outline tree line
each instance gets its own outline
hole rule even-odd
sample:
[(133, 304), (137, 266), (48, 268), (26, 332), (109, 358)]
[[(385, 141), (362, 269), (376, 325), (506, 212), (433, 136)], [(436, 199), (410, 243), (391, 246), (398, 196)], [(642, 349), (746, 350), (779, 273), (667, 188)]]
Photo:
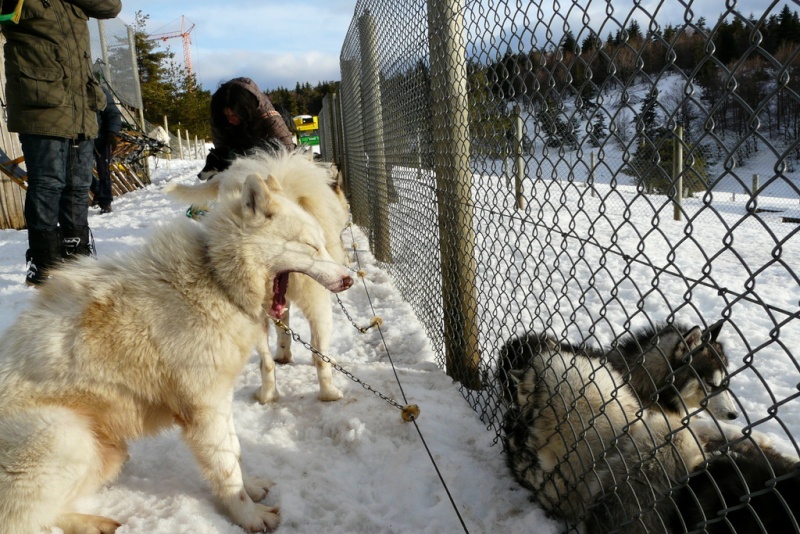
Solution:
[[(204, 89), (194, 74), (189, 74), (175, 58), (175, 54), (168, 50), (159, 50), (157, 42), (151, 40), (146, 27), (150, 16), (137, 10), (133, 27), (144, 114), (147, 121), (160, 125), (166, 116), (171, 129), (178, 127), (186, 129), (201, 138), (210, 139), (209, 113), (212, 90)], [(279, 87), (271, 91), (265, 91), (292, 128), (291, 117), (303, 114), (318, 115), (322, 108), (322, 100), (328, 93), (337, 91), (339, 82), (325, 81), (313, 86), (308, 83), (297, 83), (294, 89)]]
[[(471, 152), (475, 157), (503, 158), (508, 156), (514, 134), (514, 108), (521, 109), (535, 120), (536, 132), (526, 131), (525, 147), (532, 148), (531, 134), (540, 138), (546, 148), (562, 151), (584, 146), (599, 147), (612, 140), (632, 157), (624, 170), (648, 190), (664, 192), (669, 186), (673, 125), (682, 125), (688, 161), (692, 170), (689, 190), (701, 190), (708, 175), (706, 168), (727, 158), (729, 150), (737, 167), (746, 163), (766, 140), (774, 146), (794, 146), (800, 138), (800, 17), (786, 6), (778, 13), (762, 19), (729, 14), (710, 28), (703, 17), (690, 24), (659, 26), (653, 23), (645, 33), (636, 20), (605, 38), (591, 31), (579, 42), (570, 32), (544, 46), (516, 52), (509, 50), (493, 59), (485, 56), (467, 58), (467, 83)], [(429, 64), (423, 58), (410, 68), (384, 76), (382, 83), (384, 120), (392, 122), (406, 139), (398, 143), (429, 159), (425, 152), (432, 142), (429, 124), (431, 99)], [(659, 81), (674, 73), (686, 81), (659, 94)], [(631, 98), (632, 87), (649, 87), (647, 96)]]

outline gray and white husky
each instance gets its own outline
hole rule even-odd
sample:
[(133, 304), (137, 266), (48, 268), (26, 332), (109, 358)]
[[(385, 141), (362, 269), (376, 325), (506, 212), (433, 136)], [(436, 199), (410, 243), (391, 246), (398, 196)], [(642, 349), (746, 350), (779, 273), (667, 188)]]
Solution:
[(622, 525), (630, 532), (671, 532), (678, 511), (670, 491), (706, 460), (708, 443), (743, 438), (740, 430), (704, 412), (725, 420), (736, 416), (733, 400), (726, 388), (727, 357), (717, 340), (720, 324), (707, 329), (677, 325), (663, 325), (641, 332), (608, 351), (561, 343), (544, 334), (531, 333), (509, 340), (500, 351), (500, 378), (506, 382), (506, 397), (509, 403), (504, 422), (504, 441), (508, 464), (515, 479), (530, 490), (545, 509), (573, 523), (584, 522), (590, 533), (607, 532)]

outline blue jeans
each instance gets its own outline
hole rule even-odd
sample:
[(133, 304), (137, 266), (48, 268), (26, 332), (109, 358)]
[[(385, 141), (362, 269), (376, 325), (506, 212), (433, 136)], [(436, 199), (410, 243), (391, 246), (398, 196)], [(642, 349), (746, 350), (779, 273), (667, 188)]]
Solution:
[(97, 205), (103, 206), (110, 205), (113, 199), (113, 193), (111, 175), (109, 164), (112, 158), (112, 153), (111, 146), (105, 143), (101, 143), (95, 142), (94, 151), (95, 164), (97, 171), (97, 178), (92, 178), (91, 189)]
[(25, 204), (25, 214), (28, 230), (45, 231), (54, 230), (59, 226), (63, 229), (71, 229), (88, 226), (89, 191), (92, 177), (94, 143), (87, 139), (74, 140), (56, 137), (26, 134), (20, 134), (19, 138), (24, 156), (28, 175), (27, 179), (28, 185)]

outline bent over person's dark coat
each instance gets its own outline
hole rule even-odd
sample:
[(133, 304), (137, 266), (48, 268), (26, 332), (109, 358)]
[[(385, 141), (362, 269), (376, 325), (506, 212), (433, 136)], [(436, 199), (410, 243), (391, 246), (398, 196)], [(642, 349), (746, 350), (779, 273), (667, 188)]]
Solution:
[(97, 112), (105, 108), (106, 98), (92, 72), (92, 63), (88, 23), (89, 17), (100, 19), (114, 18), (122, 9), (121, 0), (26, 0), (23, 5), (19, 23), (3, 25), (2, 32), (6, 39), (4, 47), (6, 78), (6, 92), (9, 130), (20, 133), (73, 139), (79, 137), (94, 138), (98, 134)]
[(260, 91), (257, 85), (250, 78), (242, 77), (229, 80), (224, 85), (233, 84), (238, 85), (245, 89), (257, 99), (260, 119), (251, 129), (238, 128), (225, 124), (218, 124), (212, 119), (217, 115), (212, 112), (211, 134), (214, 147), (208, 154), (205, 166), (200, 175), (210, 172), (225, 170), (235, 157), (244, 155), (249, 151), (255, 148), (284, 147), (290, 150), (295, 148), (291, 132), (280, 114), (274, 107), (267, 95)]

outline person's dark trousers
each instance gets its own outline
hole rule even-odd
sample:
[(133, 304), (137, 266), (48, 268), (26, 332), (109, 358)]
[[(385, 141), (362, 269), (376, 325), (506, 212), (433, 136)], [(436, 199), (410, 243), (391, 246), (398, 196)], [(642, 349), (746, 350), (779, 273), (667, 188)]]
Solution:
[(95, 167), (97, 171), (97, 178), (92, 178), (91, 190), (94, 195), (95, 204), (103, 208), (109, 207), (113, 199), (111, 175), (109, 166), (112, 156), (112, 150), (110, 145), (106, 143), (96, 142), (94, 154), (95, 162)]
[(89, 191), (92, 175), (94, 145), (91, 140), (83, 139), (73, 140), (56, 137), (25, 134), (18, 135), (26, 162), (28, 186), (24, 210), (28, 229), (29, 253), (32, 261), (40, 271), (45, 270), (57, 262), (64, 253), (63, 244), (60, 256), (54, 257), (53, 248), (37, 242), (42, 237), (59, 231), (63, 237), (77, 238), (81, 241), (76, 248), (86, 254), (91, 253), (90, 244), (87, 236), (89, 232), (88, 215)]

